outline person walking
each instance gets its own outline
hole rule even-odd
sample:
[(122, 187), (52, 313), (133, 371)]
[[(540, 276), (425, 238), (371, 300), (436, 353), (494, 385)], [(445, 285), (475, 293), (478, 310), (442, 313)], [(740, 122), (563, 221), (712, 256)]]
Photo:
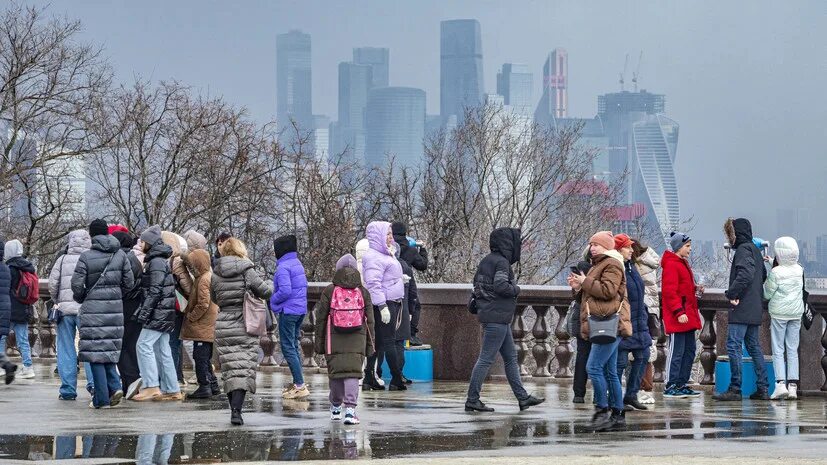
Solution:
[(142, 299), (142, 288), (143, 262), (136, 255), (134, 249), (136, 238), (131, 232), (117, 230), (111, 233), (119, 242), (122, 250), (126, 255), (129, 261), (135, 284), (124, 296), (123, 302), (124, 330), (121, 353), (118, 363), (118, 368), (121, 378), (122, 386), (126, 387), (125, 397), (129, 400), (135, 397), (141, 387), (142, 380), (140, 376), (137, 353), (137, 342), (142, 329), (141, 324), (134, 320), (135, 313), (140, 306)]
[(217, 259), (210, 285), (212, 301), (220, 308), (216, 322), (215, 343), (219, 358), (224, 389), (227, 394), (231, 412), (231, 424), (236, 425), (243, 425), (242, 408), (247, 392), (256, 393), (256, 370), (258, 363), (259, 337), (249, 335), (246, 331), (243, 307), (245, 296), (248, 292), (258, 299), (269, 299), (274, 291), (269, 283), (261, 278), (254, 268), (254, 264), (249, 260), (246, 247), (240, 240), (231, 237), (224, 241), (219, 248), (220, 258)]
[(118, 405), (123, 397), (122, 385), (116, 367), (119, 360), (124, 330), (123, 315), (123, 296), (134, 287), (134, 279), (129, 261), (121, 249), (120, 244), (113, 236), (109, 235), (107, 222), (97, 218), (89, 225), (92, 247), (80, 255), (72, 277), (71, 284), (74, 300), (81, 304), (78, 312), (79, 342), (79, 361), (89, 363), (94, 384), (94, 395), (89, 407), (98, 409)]
[(630, 319), (632, 326), (632, 335), (621, 339), (617, 357), (617, 375), (622, 378), (628, 364), (630, 353), (633, 358), (631, 366), (626, 382), (626, 389), (623, 400), (625, 410), (649, 410), (646, 406), (639, 402), (638, 393), (644, 373), (652, 343), (652, 338), (649, 332), (648, 319), (649, 314), (644, 302), (645, 294), (645, 287), (642, 279), (633, 263), (632, 258), (634, 254), (633, 241), (625, 234), (619, 234), (614, 237), (615, 249), (623, 256), (625, 271), (627, 297), (630, 309)]
[[(19, 240), (13, 240), (5, 243), (4, 252), (6, 264), (10, 270), (11, 280), (10, 292), (11, 310), (10, 320), (11, 328), (15, 335), (16, 343), (22, 359), (23, 367), (17, 377), (21, 379), (31, 379), (35, 377), (32, 361), (29, 337), (29, 322), (34, 316), (34, 306), (28, 302), (28, 297), (32, 291), (27, 288), (38, 281), (34, 265), (24, 257), (24, 246)], [(5, 351), (6, 346), (5, 341), (7, 337), (3, 337), (0, 343), (0, 350)]]
[(333, 282), (324, 289), (315, 310), (315, 353), (325, 356), (329, 380), (329, 395), (331, 418), (334, 422), (343, 419), (346, 425), (360, 424), (356, 412), (359, 390), (359, 383), (366, 358), (374, 353), (374, 317), (369, 291), (361, 285), (361, 279), (356, 260), (352, 255), (348, 254), (337, 260)]
[(479, 399), (483, 383), (498, 353), (503, 359), (507, 379), (521, 411), (543, 403), (545, 399), (532, 396), (524, 389), (520, 376), (515, 347), (510, 326), (516, 310), (516, 303), (520, 290), (511, 266), (520, 261), (522, 240), (520, 230), (513, 228), (498, 228), (491, 232), (489, 239), (490, 253), (484, 257), (478, 266), (473, 281), (473, 308), (482, 327), (483, 337), (480, 353), (472, 371), (464, 411), (493, 412), (493, 408), (487, 406)]
[(674, 232), (670, 236), (670, 251), (664, 252), (661, 264), (663, 270), (662, 283), (662, 310), (664, 329), (669, 338), (669, 344), (666, 363), (664, 398), (676, 398), (699, 397), (700, 393), (689, 388), (688, 384), (695, 358), (696, 347), (695, 332), (701, 329), (701, 319), (698, 306), (697, 296), (703, 293), (703, 287), (696, 284), (689, 260), (692, 248), (691, 238), (684, 233)]
[[(8, 335), (11, 328), (11, 273), (8, 266), (4, 263), (5, 246), (5, 242), (0, 238), (0, 340), (3, 340)], [(8, 359), (5, 352), (5, 344), (0, 344), (0, 367), (4, 372), (4, 380), (6, 385), (10, 384), (14, 381), (17, 369), (17, 366)]]
[(185, 259), (187, 268), (193, 271), (194, 278), (184, 313), (185, 318), (181, 333), (181, 338), (186, 341), (193, 341), (193, 351), (198, 388), (193, 392), (187, 395), (187, 398), (198, 399), (204, 399), (220, 394), (220, 389), (211, 364), (215, 334), (215, 327), (218, 314), (218, 306), (212, 302), (210, 291), (212, 276), (209, 253), (203, 249), (197, 249), (189, 252)]
[(798, 398), (799, 366), (798, 351), (801, 327), (801, 318), (805, 310), (804, 299), (804, 269), (798, 262), (799, 256), (799, 246), (793, 237), (780, 237), (774, 243), (775, 257), (774, 265), (764, 285), (764, 298), (769, 301), (769, 313), (771, 317), (771, 332), (773, 359), (776, 383), (771, 399), (775, 400), (788, 399), (793, 400)]
[[(424, 243), (414, 240), (408, 236), (408, 229), (406, 224), (402, 222), (393, 222), (392, 227), (393, 237), (399, 249), (399, 258), (404, 261), (414, 270), (422, 272), (427, 271), (428, 265), (428, 253)], [(418, 336), (421, 307), (417, 301), (416, 305), (410, 305), (410, 346), (421, 346), (422, 342)], [(410, 275), (413, 282), (412, 288), (416, 288), (415, 277), (411, 273)]]
[(654, 404), (655, 400), (652, 394), (654, 387), (654, 368), (653, 363), (657, 358), (656, 342), (662, 333), (660, 314), (660, 290), (658, 272), (660, 265), (661, 257), (650, 247), (645, 246), (638, 240), (632, 238), (634, 253), (632, 259), (643, 281), (645, 288), (644, 303), (649, 313), (648, 318), (648, 328), (653, 341), (650, 351), (650, 356), (645, 368), (644, 375), (638, 395), (638, 400), (643, 404)]
[(162, 238), (162, 229), (158, 225), (149, 227), (139, 236), (144, 244), (145, 262), (141, 281), (143, 300), (134, 317), (142, 327), (136, 344), (139, 368), (143, 385), (140, 391), (132, 400), (137, 401), (175, 401), (183, 399), (171, 349), (170, 338), (175, 328), (175, 286), (170, 267), (170, 259), (173, 250)]
[(277, 261), (277, 268), (273, 278), (273, 292), (270, 298), (270, 309), (277, 316), (278, 322), (279, 340), (282, 352), (288, 364), (292, 377), (292, 386), (287, 388), (282, 395), (284, 399), (303, 399), (308, 397), (310, 393), (304, 381), (302, 370), (301, 342), (301, 327), (307, 312), (307, 280), (304, 268), (298, 257), (298, 247), (296, 235), (286, 235), (275, 239), (274, 244), (274, 250)]
[[(596, 411), (592, 419), (592, 429), (597, 432), (624, 429), (626, 425), (622, 388), (617, 371), (618, 348), (621, 338), (633, 335), (626, 292), (626, 282), (623, 257), (614, 249), (615, 245), (614, 238), (611, 232), (603, 231), (595, 234), (590, 238), (589, 243), (592, 259), (592, 267), (587, 274), (571, 274), (567, 279), (570, 286), (579, 295), (581, 304), (580, 322), (582, 338), (591, 340), (591, 349), (587, 365), (587, 370), (594, 389)], [(590, 316), (606, 319), (618, 314), (618, 333), (613, 342), (600, 342), (590, 339)]]
[(749, 398), (755, 400), (769, 400), (767, 375), (760, 343), (759, 335), (763, 314), (763, 285), (767, 275), (763, 256), (754, 243), (751, 224), (746, 218), (734, 219), (729, 218), (725, 224), (724, 230), (731, 246), (735, 251), (730, 270), (729, 287), (725, 293), (732, 307), (728, 317), (727, 351), (730, 363), (731, 379), (728, 390), (712, 397), (719, 401), (739, 401), (743, 398), (741, 393), (742, 369), (742, 346), (746, 345), (747, 351), (754, 362), (757, 389)]
[[(78, 313), (81, 305), (74, 300), (71, 282), (78, 262), (82, 253), (90, 250), (92, 244), (89, 232), (83, 229), (73, 231), (68, 234), (66, 251), (54, 264), (49, 276), (49, 292), (58, 314), (56, 325), (56, 358), (58, 371), (61, 381), (58, 399), (63, 400), (75, 400), (77, 396), (78, 358), (75, 341), (78, 330)], [(87, 380), (87, 390), (92, 394), (94, 386), (92, 373), (89, 364), (84, 363), (84, 368)]]

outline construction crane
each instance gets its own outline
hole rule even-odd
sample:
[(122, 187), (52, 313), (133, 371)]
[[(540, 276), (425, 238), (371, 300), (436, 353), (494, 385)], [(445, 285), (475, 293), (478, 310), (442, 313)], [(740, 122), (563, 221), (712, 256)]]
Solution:
[(625, 57), (625, 60), (623, 72), (619, 74), (619, 82), (621, 90), (621, 92), (625, 90), (624, 86), (625, 80), (625, 76), (627, 71), (629, 59), (629, 54), (627, 53)]
[(638, 85), (639, 73), (641, 65), (643, 55), (643, 51), (641, 50), (638, 63), (636, 70), (633, 74), (632, 82), (633, 84), (634, 92), (638, 92)]

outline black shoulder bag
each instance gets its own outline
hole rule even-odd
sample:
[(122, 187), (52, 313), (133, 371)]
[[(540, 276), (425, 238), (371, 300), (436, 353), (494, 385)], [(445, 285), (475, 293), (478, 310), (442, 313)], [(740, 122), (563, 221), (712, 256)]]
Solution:
[(814, 321), (814, 315), (811, 308), (808, 303), (809, 294), (806, 288), (806, 282), (804, 274), (802, 274), (802, 291), (804, 307), (804, 312), (801, 319), (803, 325), (806, 330), (810, 329)]

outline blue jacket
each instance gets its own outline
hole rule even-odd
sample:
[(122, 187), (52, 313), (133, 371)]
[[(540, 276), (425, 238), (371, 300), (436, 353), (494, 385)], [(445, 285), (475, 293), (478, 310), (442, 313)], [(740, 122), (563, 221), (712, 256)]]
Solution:
[(0, 239), (0, 337), (8, 335), (10, 328), (11, 304), (10, 290), (11, 286), (11, 276), (9, 267), (3, 262), (4, 254), (4, 243)]
[(648, 323), (648, 311), (644, 303), (645, 293), (645, 286), (641, 277), (635, 266), (632, 266), (630, 262), (626, 262), (625, 266), (626, 274), (627, 295), (630, 307), (630, 313), (633, 332), (632, 336), (623, 338), (620, 343), (620, 349), (629, 350), (643, 349), (651, 346), (652, 340), (649, 330)]
[(270, 308), (275, 313), (282, 313), (292, 315), (303, 315), (307, 313), (307, 280), (304, 268), (298, 257), (296, 252), (290, 252), (281, 256), (277, 262), (277, 269), (273, 278), (273, 293), (270, 299)]

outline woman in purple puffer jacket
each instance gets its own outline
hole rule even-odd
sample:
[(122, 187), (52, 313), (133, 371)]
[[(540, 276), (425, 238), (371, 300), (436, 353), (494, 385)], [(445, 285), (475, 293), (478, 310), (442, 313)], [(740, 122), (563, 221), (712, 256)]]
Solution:
[[(366, 229), (366, 236), (370, 246), (362, 258), (364, 283), (371, 296), (374, 314), (376, 341), (376, 350), (384, 352), (392, 376), (389, 391), (407, 390), (402, 378), (401, 368), (394, 345), (396, 328), (400, 327), (402, 312), (402, 300), (404, 296), (403, 270), (395, 255), (395, 242), (392, 235), (391, 223), (380, 221), (369, 223)], [(380, 390), (384, 389), (375, 378), (375, 366), (378, 355), (375, 354), (368, 358), (365, 377), (362, 390)]]
[(293, 380), (293, 386), (283, 392), (283, 397), (287, 399), (300, 399), (308, 397), (310, 393), (304, 382), (302, 370), (300, 339), (301, 327), (307, 311), (307, 280), (304, 268), (297, 255), (297, 240), (295, 235), (286, 235), (274, 240), (274, 250), (277, 260), (277, 268), (273, 280), (274, 290), (270, 300), (270, 307), (278, 319), (278, 327), (281, 350), (288, 364)]

